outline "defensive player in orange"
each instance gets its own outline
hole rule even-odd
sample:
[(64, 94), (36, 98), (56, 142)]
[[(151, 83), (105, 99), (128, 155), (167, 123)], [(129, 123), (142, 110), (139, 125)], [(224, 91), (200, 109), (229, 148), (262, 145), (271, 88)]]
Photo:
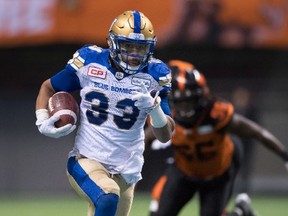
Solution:
[[(236, 204), (232, 213), (225, 213), (225, 209), (231, 197), (233, 189), (233, 184), (241, 163), (241, 146), (232, 140), (231, 135), (233, 134), (239, 137), (246, 137), (253, 138), (259, 141), (284, 160), (287, 167), (288, 155), (284, 145), (272, 134), (266, 129), (254, 122), (241, 115), (234, 112), (234, 108), (232, 104), (224, 99), (218, 98), (211, 93), (203, 74), (196, 70), (192, 64), (177, 60), (172, 60), (167, 64), (172, 70), (172, 83), (171, 106), (174, 119), (176, 124), (174, 134), (171, 140), (171, 144), (174, 150), (174, 163), (169, 165), (163, 176), (159, 180), (156, 184), (152, 192), (152, 197), (150, 209), (150, 215), (165, 216), (176, 216), (185, 205), (198, 193), (200, 206), (200, 216), (219, 216), (223, 215), (246, 216), (254, 216), (255, 214), (250, 205), (250, 198), (245, 194), (241, 194), (236, 199)], [(154, 138), (148, 127), (146, 130), (146, 144), (152, 142)]]

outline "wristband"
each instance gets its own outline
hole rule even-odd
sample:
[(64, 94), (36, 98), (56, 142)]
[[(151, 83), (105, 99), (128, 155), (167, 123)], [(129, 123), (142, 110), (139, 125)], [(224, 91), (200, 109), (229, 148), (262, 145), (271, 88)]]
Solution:
[(149, 114), (151, 119), (151, 125), (155, 128), (160, 128), (164, 127), (167, 123), (168, 122), (165, 114), (160, 106), (159, 102)]
[(36, 119), (37, 119), (36, 123), (37, 127), (39, 125), (45, 120), (49, 118), (49, 114), (47, 109), (38, 109), (38, 111), (37, 109), (35, 113), (36, 115)]

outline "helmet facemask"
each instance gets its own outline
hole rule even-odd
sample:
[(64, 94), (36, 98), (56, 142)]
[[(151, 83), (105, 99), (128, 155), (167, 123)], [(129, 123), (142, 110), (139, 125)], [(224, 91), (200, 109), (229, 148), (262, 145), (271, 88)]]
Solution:
[(172, 91), (172, 94), (170, 100), (171, 107), (175, 107), (174, 111), (174, 115), (175, 121), (181, 125), (188, 128), (192, 126), (197, 118), (198, 118), (199, 110), (202, 110), (204, 103), (205, 99), (205, 95), (204, 95), (202, 90), (200, 89), (195, 89), (190, 93), (186, 94), (182, 92), (182, 93), (176, 90), (177, 91)]

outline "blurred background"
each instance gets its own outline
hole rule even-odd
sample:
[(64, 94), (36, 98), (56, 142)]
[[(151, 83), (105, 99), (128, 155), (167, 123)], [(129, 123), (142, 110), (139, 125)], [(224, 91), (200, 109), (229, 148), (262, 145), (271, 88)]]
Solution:
[[(237, 110), (265, 127), (277, 136), (287, 147), (288, 105), (288, 0), (255, 0), (251, 1), (233, 0), (131, 0), (109, 1), (83, 0), (0, 0), (0, 122), (0, 191), (1, 195), (44, 194), (68, 194), (73, 193), (67, 180), (65, 171), (67, 155), (73, 145), (73, 135), (58, 139), (51, 139), (40, 134), (35, 125), (35, 102), (38, 91), (42, 82), (63, 68), (76, 50), (86, 43), (107, 47), (106, 40), (109, 28), (115, 17), (126, 10), (140, 10), (153, 22), (158, 40), (155, 57), (165, 61), (174, 58), (190, 61), (206, 76), (212, 90), (216, 95), (229, 99), (235, 104)], [(235, 189), (252, 193), (288, 194), (288, 174), (284, 167), (283, 161), (259, 143), (245, 139), (246, 147), (245, 164)], [(154, 151), (147, 156), (143, 171), (143, 178), (137, 186), (137, 191), (149, 191), (165, 167), (165, 151)]]

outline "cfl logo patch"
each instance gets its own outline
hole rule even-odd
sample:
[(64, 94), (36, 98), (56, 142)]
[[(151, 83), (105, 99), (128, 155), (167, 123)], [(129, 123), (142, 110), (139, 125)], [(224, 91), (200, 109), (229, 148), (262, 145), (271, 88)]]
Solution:
[(89, 67), (88, 72), (88, 76), (96, 77), (98, 78), (105, 79), (106, 77), (107, 72), (105, 70), (104, 72), (102, 68), (93, 67)]

